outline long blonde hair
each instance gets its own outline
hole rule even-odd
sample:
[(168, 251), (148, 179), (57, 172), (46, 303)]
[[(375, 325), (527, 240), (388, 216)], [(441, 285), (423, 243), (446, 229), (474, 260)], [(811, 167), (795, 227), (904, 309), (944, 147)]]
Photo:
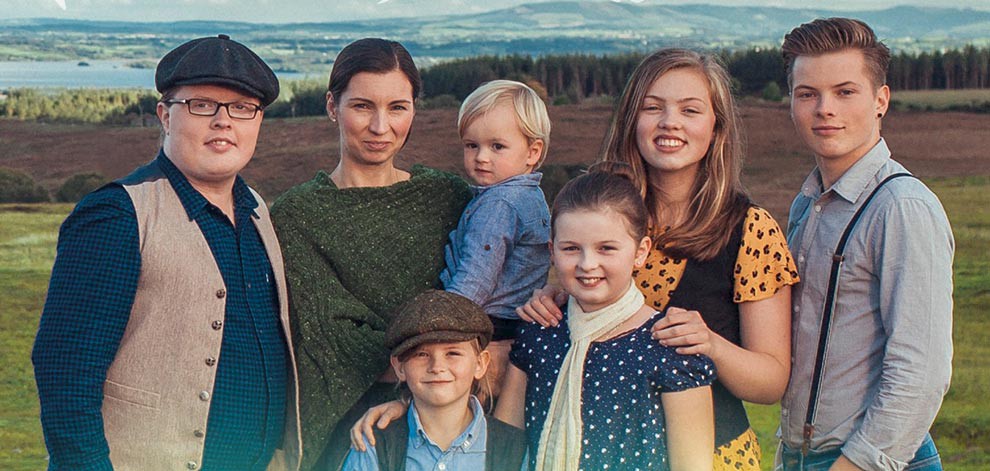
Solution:
[[(732, 94), (729, 74), (715, 57), (680, 48), (668, 48), (659, 50), (644, 58), (633, 72), (620, 98), (601, 148), (600, 160), (625, 162), (632, 167), (640, 193), (649, 212), (651, 232), (655, 245), (674, 257), (688, 257), (699, 260), (710, 260), (726, 247), (733, 232), (743, 219), (750, 205), (750, 201), (740, 179), (743, 152), (738, 117)], [(652, 168), (642, 158), (637, 145), (636, 132), (639, 110), (649, 89), (658, 78), (667, 72), (685, 68), (697, 70), (706, 77), (715, 116), (715, 123), (711, 145), (701, 162), (694, 184), (685, 223), (661, 233), (665, 221), (659, 221), (662, 188), (656, 188), (649, 177)]]

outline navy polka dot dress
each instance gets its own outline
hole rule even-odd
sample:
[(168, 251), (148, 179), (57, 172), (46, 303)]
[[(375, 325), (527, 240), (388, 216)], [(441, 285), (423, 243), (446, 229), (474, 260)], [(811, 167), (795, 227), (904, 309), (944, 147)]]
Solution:
[[(663, 347), (650, 336), (650, 327), (663, 316), (659, 312), (639, 328), (615, 338), (591, 344), (586, 358), (582, 394), (583, 443), (580, 470), (614, 469), (619, 470), (654, 469), (668, 470), (664, 418), (660, 397), (662, 392), (674, 392), (711, 384), (716, 377), (714, 364), (706, 356), (677, 354), (673, 348)], [(530, 323), (521, 328), (510, 355), (511, 362), (527, 374), (526, 407), (526, 429), (529, 445), (530, 469), (534, 466), (537, 449), (559, 370), (570, 344), (566, 317), (557, 327), (544, 327)]]

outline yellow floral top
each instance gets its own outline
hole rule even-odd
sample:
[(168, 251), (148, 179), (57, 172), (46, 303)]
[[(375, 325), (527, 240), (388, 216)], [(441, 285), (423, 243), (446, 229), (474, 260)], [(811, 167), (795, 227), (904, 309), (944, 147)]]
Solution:
[[(796, 284), (799, 280), (796, 267), (786, 243), (786, 238), (779, 226), (767, 210), (752, 206), (748, 211), (744, 223), (744, 230), (735, 266), (734, 301), (738, 303), (761, 300), (773, 296), (781, 287)], [(634, 271), (634, 277), (646, 298), (647, 304), (658, 310), (663, 310), (669, 301), (672, 293), (678, 285), (686, 267), (686, 259), (675, 259), (666, 254), (656, 246), (649, 253), (643, 268)]]

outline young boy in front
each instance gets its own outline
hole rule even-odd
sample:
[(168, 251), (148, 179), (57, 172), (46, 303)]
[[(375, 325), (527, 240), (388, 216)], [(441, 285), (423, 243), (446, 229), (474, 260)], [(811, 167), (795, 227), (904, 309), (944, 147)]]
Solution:
[[(941, 470), (938, 453), (928, 431), (937, 414), (951, 374), (952, 263), (954, 244), (947, 217), (936, 196), (918, 179), (907, 176), (888, 180), (865, 207), (868, 196), (890, 176), (908, 171), (891, 157), (881, 133), (881, 121), (888, 109), (890, 92), (885, 82), (890, 52), (863, 21), (843, 18), (829, 18), (801, 25), (785, 36), (782, 51), (788, 70), (792, 119), (798, 134), (812, 151), (817, 165), (795, 199), (789, 214), (788, 243), (796, 258), (801, 281), (793, 293), (793, 359), (789, 386), (782, 400), (780, 469), (883, 470)], [(838, 289), (833, 300), (828, 293), (833, 261), (842, 234), (860, 208), (865, 208), (850, 234), (842, 256), (834, 260), (841, 267), (834, 282)], [(817, 357), (823, 358), (818, 393), (813, 395)], [(821, 330), (827, 331), (827, 356), (819, 349)], [(822, 329), (822, 318), (831, 318), (831, 329)], [(830, 317), (824, 314), (834, 306)]]
[(402, 307), (386, 331), (386, 345), (391, 351), (391, 364), (398, 378), (405, 386), (403, 393), (405, 400), (412, 399), (404, 420), (394, 420), (385, 430), (374, 429), (375, 447), (365, 441), (365, 451), (350, 450), (343, 467), (343, 471), (461, 470), (518, 471), (522, 463), (526, 445), (524, 432), (494, 418), (487, 418), (475, 394), (483, 383), (490, 360), (486, 347), (492, 335), (492, 324), (482, 309), (468, 299), (450, 292), (431, 290), (419, 295)]
[(537, 171), (547, 155), (551, 126), (545, 104), (530, 87), (516, 81), (496, 80), (482, 85), (468, 96), (461, 106), (458, 118), (458, 129), (463, 145), (465, 171), (474, 183), (474, 197), (467, 206), (445, 249), (446, 269), (440, 274), (445, 290), (467, 297), (482, 307), (494, 324), (494, 335), (489, 349), (492, 358), (491, 373), (496, 397), (508, 360), (508, 355), (519, 319), (514, 309), (524, 304), (533, 291), (545, 285), (550, 265), (548, 245), (550, 213), (544, 195), (539, 186), (542, 174)]

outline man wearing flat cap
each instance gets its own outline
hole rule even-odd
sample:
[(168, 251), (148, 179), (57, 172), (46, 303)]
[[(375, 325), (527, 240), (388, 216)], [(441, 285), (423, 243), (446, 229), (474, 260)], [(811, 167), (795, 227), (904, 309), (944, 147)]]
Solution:
[(282, 258), (264, 201), (238, 175), (253, 156), (265, 107), (278, 97), (278, 82), (272, 70), (248, 48), (223, 35), (189, 41), (166, 54), (156, 71), (156, 87), (163, 95), (156, 109), (164, 131), (162, 147), (154, 161), (86, 196), (63, 223), (45, 307), (32, 353), (50, 470), (240, 470), (297, 469), (300, 450), (297, 393)]

